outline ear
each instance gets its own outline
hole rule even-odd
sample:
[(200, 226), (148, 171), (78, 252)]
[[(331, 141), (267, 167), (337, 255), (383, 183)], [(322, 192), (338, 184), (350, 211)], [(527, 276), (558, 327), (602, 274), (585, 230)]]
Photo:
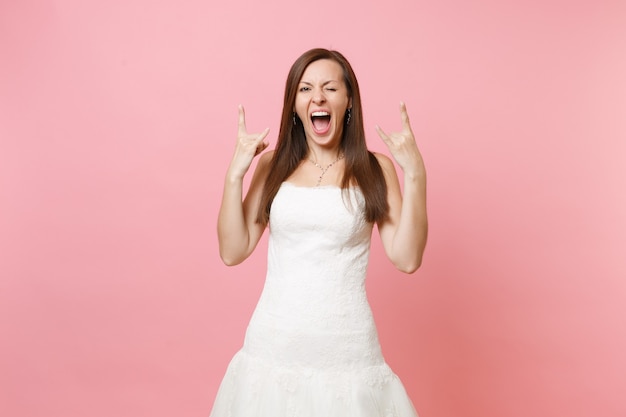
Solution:
[(350, 109), (352, 108), (352, 97), (349, 98), (348, 109)]

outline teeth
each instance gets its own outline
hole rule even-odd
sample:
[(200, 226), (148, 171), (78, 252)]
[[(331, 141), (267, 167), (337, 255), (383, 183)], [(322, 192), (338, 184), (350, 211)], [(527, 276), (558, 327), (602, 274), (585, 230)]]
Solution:
[(312, 113), (312, 117), (320, 117), (329, 116), (329, 113), (324, 111), (317, 111)]

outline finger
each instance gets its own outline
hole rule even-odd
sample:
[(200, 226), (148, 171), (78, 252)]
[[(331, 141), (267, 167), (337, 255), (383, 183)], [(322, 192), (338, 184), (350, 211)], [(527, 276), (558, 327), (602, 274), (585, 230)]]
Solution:
[(401, 102), (400, 105), (401, 119), (403, 130), (406, 130), (411, 131), (409, 116), (406, 108), (406, 104), (403, 102)]
[(257, 136), (257, 141), (261, 142), (266, 138), (269, 133), (270, 130), (271, 129), (267, 128)]
[(252, 141), (251, 145), (255, 147), (255, 156), (262, 152), (263, 150), (269, 146), (269, 142), (265, 140), (269, 132), (269, 128), (266, 128), (264, 131), (256, 135), (252, 140)]
[(377, 125), (376, 124), (375, 128), (378, 134), (385, 143), (389, 143), (390, 141), (390, 139), (388, 135)]
[(255, 151), (255, 156), (259, 155), (259, 154), (269, 146), (269, 142), (265, 139), (269, 132), (269, 128), (266, 128), (263, 132), (258, 135), (256, 141), (257, 145)]
[(247, 132), (245, 120), (245, 111), (243, 105), (239, 105), (238, 108), (239, 117), (238, 118), (238, 128), (239, 136), (242, 136), (247, 134)]

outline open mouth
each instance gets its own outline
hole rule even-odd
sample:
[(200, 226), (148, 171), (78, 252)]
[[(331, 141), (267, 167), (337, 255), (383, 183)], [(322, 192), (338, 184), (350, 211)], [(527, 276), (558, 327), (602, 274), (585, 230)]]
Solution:
[(331, 117), (329, 113), (324, 111), (316, 111), (311, 114), (311, 120), (314, 132), (318, 134), (322, 134), (327, 133), (330, 128)]

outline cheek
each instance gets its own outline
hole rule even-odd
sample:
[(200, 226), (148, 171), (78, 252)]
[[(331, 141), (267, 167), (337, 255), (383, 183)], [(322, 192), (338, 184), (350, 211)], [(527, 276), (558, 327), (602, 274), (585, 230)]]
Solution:
[(305, 106), (302, 99), (297, 97), (294, 104), (294, 111), (298, 112), (302, 111), (305, 107)]
[(301, 101), (296, 101), (296, 102), (294, 106), (294, 110), (298, 115), (301, 119), (306, 118), (307, 116), (307, 105)]

